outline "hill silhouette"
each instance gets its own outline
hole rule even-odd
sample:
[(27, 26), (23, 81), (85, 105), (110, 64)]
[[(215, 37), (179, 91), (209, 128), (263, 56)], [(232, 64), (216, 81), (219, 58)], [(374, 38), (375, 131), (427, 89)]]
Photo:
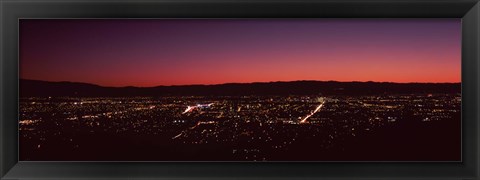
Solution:
[(105, 87), (93, 84), (73, 82), (55, 82), (20, 79), (19, 84), (21, 97), (50, 96), (64, 96), (95, 97), (102, 96), (106, 97), (125, 96), (180, 96), (193, 95), (216, 96), (262, 95), (360, 95), (395, 94), (430, 93), (461, 93), (461, 83), (401, 83), (379, 82), (348, 82), (326, 81), (307, 81), (273, 82), (239, 83), (232, 83), (213, 85), (190, 85), (168, 86), (144, 87)]

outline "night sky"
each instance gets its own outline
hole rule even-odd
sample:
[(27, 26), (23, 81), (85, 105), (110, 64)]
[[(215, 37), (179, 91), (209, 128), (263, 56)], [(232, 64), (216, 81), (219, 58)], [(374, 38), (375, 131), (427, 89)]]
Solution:
[(22, 19), (20, 23), (20, 78), (27, 79), (54, 81), (66, 81), (92, 83), (104, 86), (138, 86), (142, 87), (164, 85), (208, 84), (308, 80), (403, 82), (461, 82), (461, 19), (270, 19), (148, 19), (94, 19), (86, 20), (72, 19), (56, 20)]

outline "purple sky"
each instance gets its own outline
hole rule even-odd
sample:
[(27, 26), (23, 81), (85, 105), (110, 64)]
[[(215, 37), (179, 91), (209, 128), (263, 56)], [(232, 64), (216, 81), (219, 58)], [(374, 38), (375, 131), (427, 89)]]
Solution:
[(53, 81), (70, 81), (92, 83), (105, 86), (142, 86), (200, 84), (216, 84), (232, 82), (256, 82), (306, 80), (368, 81), (409, 82), (460, 82), (461, 48), (461, 19), (272, 19), (230, 19), (226, 20), (150, 19), (137, 20), (133, 19), (77, 20), (73, 19), (58, 20), (22, 19), (20, 23), (20, 78)]

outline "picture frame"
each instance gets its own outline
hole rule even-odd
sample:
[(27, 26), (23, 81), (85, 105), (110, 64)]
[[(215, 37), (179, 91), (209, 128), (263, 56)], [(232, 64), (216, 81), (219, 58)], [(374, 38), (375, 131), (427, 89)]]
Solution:
[[(149, 178), (160, 179), (472, 179), (480, 179), (479, 107), (480, 31), (480, 4), (478, 0), (341, 0), (336, 1), (326, 0), (303, 0), (299, 1), (281, 0), (246, 0), (242, 1), (228, 0), (178, 0), (143, 0), (139, 1), (129, 0), (41, 0), (37, 1), (25, 0), (0, 0), (0, 7), (0, 43), (0, 68), (0, 179), (145, 179)], [(18, 162), (18, 156), (18, 35), (18, 20), (22, 18), (462, 18), (462, 162), (254, 162)]]

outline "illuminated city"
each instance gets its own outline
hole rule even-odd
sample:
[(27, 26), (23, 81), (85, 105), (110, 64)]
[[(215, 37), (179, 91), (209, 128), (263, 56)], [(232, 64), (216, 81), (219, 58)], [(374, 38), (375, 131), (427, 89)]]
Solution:
[[(162, 155), (150, 155), (150, 160), (185, 160), (210, 160), (216, 153), (221, 160), (234, 161), (245, 160), (250, 161), (293, 160), (289, 158), (281, 158), (302, 147), (322, 149), (326, 152), (343, 148), (344, 143), (350, 139), (375, 131), (379, 128), (398, 125), (410, 121), (426, 125), (441, 122), (454, 125), (460, 123), (460, 108), (461, 102), (459, 94), (410, 94), (400, 95), (360, 96), (355, 97), (345, 96), (263, 96), (218, 97), (198, 96), (170, 97), (125, 97), (109, 98), (105, 97), (85, 98), (62, 97), (24, 98), (20, 99), (20, 136), (22, 149), (34, 149), (39, 152), (52, 147), (74, 152), (90, 148), (108, 148), (98, 144), (111, 142), (95, 142), (107, 137), (120, 141), (117, 148), (138, 148), (135, 144), (148, 138), (148, 145), (140, 145), (155, 149), (164, 149), (157, 152)], [(196, 158), (190, 155), (198, 153), (186, 154), (192, 149), (212, 154)], [(35, 153), (23, 154), (25, 160), (42, 160), (40, 156), (35, 158)], [(92, 161), (98, 158), (93, 154), (84, 154), (86, 159), (93, 155)], [(52, 157), (62, 161), (62, 157), (53, 155)], [(177, 148), (169, 149), (165, 144)], [(102, 160), (110, 160), (105, 155)], [(313, 143), (306, 147), (304, 143)], [(135, 160), (146, 160), (139, 157)], [(311, 160), (325, 160), (313, 158)]]
[(366, 18), (310, 18), (306, 19), (282, 18), (211, 19), (166, 18), (162, 19), (20, 19), (18, 23), (19, 33), (19, 108), (19, 161), (236, 161), (246, 162), (313, 161), (460, 161), (462, 156), (462, 107), (461, 18), (416, 18), (412, 19)]

